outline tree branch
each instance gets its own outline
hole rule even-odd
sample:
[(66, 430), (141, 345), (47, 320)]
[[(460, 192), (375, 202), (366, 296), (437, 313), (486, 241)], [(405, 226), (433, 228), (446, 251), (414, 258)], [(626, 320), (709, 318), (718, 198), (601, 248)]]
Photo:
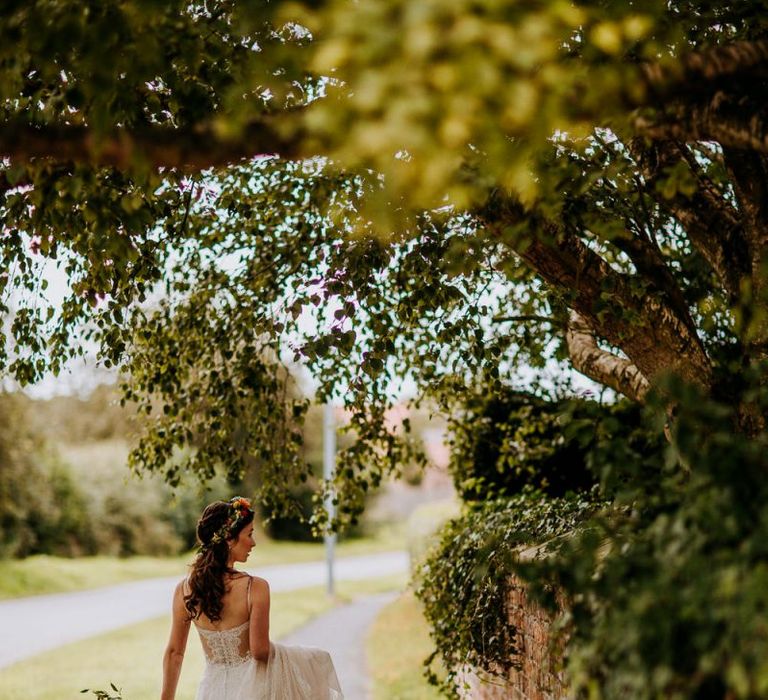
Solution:
[[(660, 141), (648, 145), (641, 143), (644, 139), (635, 139), (630, 142), (630, 148), (646, 184), (646, 191), (662, 209), (666, 209), (681, 224), (693, 246), (709, 264), (725, 288), (732, 303), (738, 296), (742, 277), (749, 273), (747, 245), (738, 211), (729, 203), (718, 189), (703, 172), (684, 144), (668, 141)], [(685, 160), (693, 172), (699, 186), (691, 196), (677, 195), (670, 199), (660, 196), (656, 189), (657, 182), (664, 177), (667, 170), (680, 162), (681, 158)]]
[[(765, 274), (766, 265), (768, 265), (768, 157), (762, 154), (728, 148), (724, 148), (725, 164), (731, 176), (745, 231), (745, 236), (748, 246), (748, 261), (747, 274), (751, 282), (750, 293), (759, 306), (764, 306), (768, 300), (768, 281)], [(747, 333), (747, 345), (751, 355), (765, 358), (768, 354), (768, 320), (757, 314), (743, 320), (743, 326)]]
[[(566, 234), (554, 245), (546, 243), (538, 238), (530, 241), (525, 249), (520, 250), (521, 257), (548, 282), (571, 292), (570, 306), (588, 320), (608, 342), (622, 349), (649, 379), (668, 370), (676, 371), (690, 381), (708, 384), (711, 373), (710, 364), (698, 338), (685, 321), (655, 295), (646, 293), (637, 294), (631, 288), (631, 279), (613, 270), (610, 265), (575, 236)], [(610, 303), (603, 301), (605, 292), (609, 295)]]
[(495, 323), (512, 322), (525, 322), (544, 323), (554, 325), (558, 323), (557, 318), (545, 316), (527, 314), (529, 315), (496, 316), (492, 319)]
[(675, 63), (645, 63), (641, 69), (644, 81), (656, 94), (666, 96), (678, 92), (679, 88), (696, 90), (704, 87), (704, 83), (718, 81), (738, 75), (754, 74), (765, 75), (768, 69), (768, 41), (740, 41), (725, 45), (721, 45), (705, 51), (691, 53), (684, 55)]
[[(683, 55), (673, 62), (667, 61), (641, 64), (640, 79), (646, 90), (628, 92), (625, 96), (626, 105), (631, 108), (649, 107), (658, 110), (654, 115), (640, 114), (633, 119), (635, 131), (653, 139), (689, 141), (716, 141), (725, 146), (768, 153), (768, 123), (762, 101), (758, 100), (750, 104), (748, 96), (754, 94), (754, 83), (768, 78), (768, 41), (741, 41)], [(732, 100), (730, 94), (738, 95), (740, 99)]]
[(618, 237), (610, 242), (625, 253), (633, 263), (640, 274), (646, 279), (653, 283), (657, 290), (665, 295), (668, 302), (682, 322), (686, 324), (691, 332), (695, 333), (695, 325), (689, 311), (681, 290), (676, 280), (656, 245), (647, 239), (636, 235), (631, 235), (626, 238)]
[(610, 387), (631, 399), (642, 403), (650, 387), (649, 382), (636, 365), (599, 347), (594, 333), (585, 319), (577, 312), (571, 310), (566, 337), (566, 341), (570, 357), (574, 368), (581, 373), (599, 383)]
[(768, 121), (762, 108), (743, 104), (736, 105), (730, 104), (724, 92), (718, 92), (710, 99), (704, 102), (692, 103), (677, 102), (668, 110), (652, 118), (642, 115), (635, 117), (633, 124), (635, 131), (639, 134), (655, 140), (676, 140), (685, 142), (700, 141), (715, 141), (726, 147), (768, 153)]
[(218, 166), (261, 155), (278, 155), (285, 158), (298, 158), (308, 155), (300, 152), (301, 135), (284, 127), (280, 120), (287, 120), (289, 112), (265, 116), (251, 123), (234, 139), (223, 138), (211, 124), (176, 129), (154, 126), (119, 130), (100, 136), (87, 127), (70, 125), (56, 125), (34, 126), (22, 120), (8, 121), (0, 124), (0, 156), (19, 162), (40, 158), (71, 162), (86, 162), (99, 166), (111, 166), (123, 169), (134, 164), (147, 164), (154, 168), (164, 167), (185, 170), (198, 170)]
[[(546, 282), (567, 295), (567, 305), (582, 315), (595, 330), (611, 344), (620, 348), (649, 380), (666, 371), (673, 371), (692, 383), (709, 386), (712, 379), (711, 363), (697, 335), (659, 295), (638, 289), (633, 278), (619, 273), (574, 234), (563, 231), (554, 223), (524, 210), (518, 202), (501, 197), (490, 203), (479, 216), (491, 234), (506, 242)], [(524, 238), (507, 239), (507, 233), (522, 221), (527, 221), (532, 230)]]
[[(654, 284), (657, 290), (666, 296), (667, 300), (682, 321), (695, 333), (695, 326), (682, 291), (659, 248), (652, 231), (654, 222), (643, 198), (642, 184), (638, 188), (638, 207), (642, 216), (624, 216), (630, 235), (612, 237), (609, 242), (627, 255), (639, 273)], [(609, 144), (598, 132), (594, 137), (606, 153), (621, 157), (617, 152), (615, 144)], [(616, 218), (616, 214), (610, 205), (607, 206), (601, 202), (593, 213), (602, 217)], [(607, 189), (619, 202), (623, 196), (609, 178), (605, 178), (602, 187)], [(634, 139), (635, 144), (629, 142), (630, 152), (640, 139)], [(636, 186), (639, 178), (635, 178)], [(625, 149), (622, 142), (621, 150)]]
[(756, 249), (764, 246), (768, 241), (768, 159), (763, 155), (737, 149), (726, 147), (724, 151), (725, 164), (731, 177), (739, 206), (739, 210), (744, 221), (746, 237), (752, 247)]

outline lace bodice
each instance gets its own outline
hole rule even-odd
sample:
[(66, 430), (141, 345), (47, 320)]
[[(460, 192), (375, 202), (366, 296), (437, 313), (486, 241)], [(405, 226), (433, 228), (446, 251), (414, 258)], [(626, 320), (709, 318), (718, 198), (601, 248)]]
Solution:
[(248, 633), (249, 621), (235, 627), (223, 630), (210, 630), (197, 627), (206, 659), (209, 664), (228, 666), (236, 666), (248, 661), (250, 657)]
[[(305, 647), (288, 647), (275, 643), (270, 643), (269, 661), (264, 663), (255, 661), (250, 652), (249, 639), (250, 619), (237, 626), (222, 630), (201, 628), (195, 619), (194, 623), (199, 635), (206, 660), (206, 667), (195, 700), (286, 700), (344, 700), (330, 655), (322, 650)], [(251, 616), (251, 602), (250, 597), (252, 578), (247, 581), (246, 602), (247, 612)]]

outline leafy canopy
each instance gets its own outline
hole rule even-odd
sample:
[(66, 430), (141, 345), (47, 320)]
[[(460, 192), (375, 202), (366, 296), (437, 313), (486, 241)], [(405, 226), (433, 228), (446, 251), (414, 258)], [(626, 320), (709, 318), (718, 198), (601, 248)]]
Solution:
[[(346, 454), (341, 498), (354, 505), (403, 452), (384, 419), (393, 377), (405, 378), (447, 405), (470, 382), (498, 388), (522, 365), (566, 361), (599, 382), (640, 401), (656, 378), (670, 371), (718, 393), (739, 387), (730, 377), (764, 354), (759, 188), (746, 182), (763, 156), (743, 150), (760, 138), (747, 106), (734, 116), (732, 102), (760, 106), (742, 91), (763, 60), (762, 21), (754, 3), (691, 3), (429, 2), (356, 3), (114, 2), (84, 3), (50, 0), (4, 7), (0, 61), (2, 181), (2, 306), (8, 334), (0, 362), (20, 383), (32, 382), (96, 342), (105, 363), (127, 370), (126, 396), (155, 417), (133, 457), (137, 466), (180, 474), (166, 461), (179, 448), (193, 447), (187, 466), (206, 478), (219, 463), (234, 476), (254, 464), (276, 465), (299, 477), (296, 424), (307, 406), (291, 386), (281, 362), (302, 362), (321, 382), (321, 397), (336, 393), (353, 409), (352, 428), (360, 439)], [(61, 267), (70, 283), (66, 298), (45, 300), (50, 265)], [(759, 429), (763, 419), (744, 409), (744, 428)]]
[[(319, 383), (318, 398), (343, 398), (357, 439), (342, 455), (336, 487), (342, 519), (354, 519), (368, 489), (403, 460), (411, 447), (387, 422), (393, 382), (406, 381), (446, 410), (477, 390), (496, 395), (525, 378), (538, 394), (569, 395), (571, 388), (542, 378), (561, 362), (638, 403), (651, 401), (659, 434), (665, 418), (671, 443), (664, 474), (644, 469), (631, 444), (614, 440), (592, 458), (605, 497), (616, 502), (540, 575), (573, 596), (572, 668), (574, 682), (613, 698), (634, 690), (652, 697), (764, 696), (764, 512), (765, 361), (768, 357), (766, 64), (768, 55), (765, 2), (470, 0), (315, 1), (262, 3), (38, 0), (5, 4), (0, 11), (0, 306), (7, 332), (0, 360), (4, 372), (27, 384), (96, 344), (104, 361), (125, 371), (125, 394), (147, 417), (147, 430), (132, 456), (135, 467), (163, 472), (173, 482), (189, 469), (204, 478), (220, 468), (232, 477), (259, 466), (265, 501), (279, 500), (283, 485), (308, 474), (299, 454), (299, 424), (307, 408), (284, 365), (302, 363)], [(70, 285), (63, 301), (46, 289), (51, 264), (62, 268)], [(655, 599), (667, 613), (662, 645), (653, 640), (660, 621), (646, 612)]]

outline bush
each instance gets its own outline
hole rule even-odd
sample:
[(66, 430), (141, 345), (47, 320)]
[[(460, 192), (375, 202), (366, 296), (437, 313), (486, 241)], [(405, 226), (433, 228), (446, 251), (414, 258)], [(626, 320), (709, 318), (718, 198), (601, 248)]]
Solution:
[(0, 395), (0, 555), (18, 557), (41, 553), (69, 556), (94, 553), (96, 546), (92, 525), (86, 511), (86, 498), (67, 467), (47, 448), (41, 436), (31, 428), (23, 402), (13, 395)]
[[(310, 521), (313, 513), (315, 489), (309, 483), (290, 489), (289, 497), (293, 500), (289, 503), (281, 504), (280, 510), (262, 512), (262, 515), (268, 519), (265, 529), (270, 538), (277, 540), (308, 542), (318, 541), (318, 537), (314, 535)], [(293, 506), (293, 510), (286, 512), (284, 508)]]
[[(765, 620), (768, 600), (768, 437), (765, 429), (748, 439), (738, 430), (738, 402), (722, 402), (702, 396), (694, 387), (669, 379), (649, 401), (659, 432), (668, 406), (676, 406), (670, 444), (664, 453), (643, 451), (645, 443), (614, 432), (611, 413), (598, 422), (586, 463), (601, 480), (600, 508), (580, 507), (578, 500), (544, 498), (534, 503), (522, 496), (473, 509), (445, 529), (441, 544), (422, 571), (420, 594), (432, 623), (438, 651), (453, 671), (464, 662), (489, 670), (508, 668), (514, 658), (514, 630), (507, 627), (503, 609), (506, 582), (511, 572), (527, 583), (528, 597), (552, 611), (555, 592), (566, 608), (559, 623), (567, 625), (566, 669), (573, 696), (606, 699), (748, 699), (768, 697), (768, 637)], [(551, 540), (545, 556), (523, 562), (517, 559), (518, 549), (560, 533), (569, 535)], [(745, 387), (745, 403), (764, 411), (768, 404), (768, 392), (756, 383)]]
[[(655, 475), (622, 453), (613, 461), (611, 449), (594, 456), (600, 462), (614, 461), (611, 470), (626, 477), (611, 514), (591, 520), (589, 528), (566, 543), (548, 565), (530, 573), (530, 580), (544, 579), (563, 590), (569, 599), (573, 631), (569, 652), (569, 669), (576, 691), (596, 685), (604, 698), (768, 698), (768, 636), (764, 617), (768, 606), (768, 436), (763, 432), (749, 440), (735, 429), (738, 417), (733, 406), (703, 397), (695, 388), (670, 380), (654, 400), (660, 408), (671, 403), (677, 407), (668, 459)], [(766, 406), (768, 395), (755, 384), (747, 388), (749, 401)]]
[(466, 502), (512, 496), (529, 487), (553, 497), (560, 497), (571, 491), (587, 491), (607, 475), (590, 458), (597, 440), (606, 438), (600, 432), (621, 440), (633, 451), (648, 455), (661, 453), (664, 448), (663, 437), (643, 426), (640, 407), (626, 400), (610, 406), (582, 399), (550, 401), (509, 389), (501, 393), (475, 393), (465, 404), (459, 418), (453, 421), (451, 429), (453, 435), (450, 467), (457, 490)]
[(27, 554), (48, 554), (71, 557), (94, 554), (98, 552), (97, 538), (94, 531), (94, 524), (89, 515), (86, 495), (76, 482), (70, 468), (56, 457), (51, 456), (45, 470), (50, 500), (47, 504), (45, 518), (36, 518), (34, 512), (30, 514), (30, 525), (37, 535), (36, 545)]

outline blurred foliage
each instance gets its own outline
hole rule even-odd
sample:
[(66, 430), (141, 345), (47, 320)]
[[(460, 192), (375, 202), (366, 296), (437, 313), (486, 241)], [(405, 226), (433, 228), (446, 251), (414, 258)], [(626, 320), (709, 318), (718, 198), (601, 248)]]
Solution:
[(319, 491), (323, 473), (323, 406), (309, 406), (303, 424), (302, 456), (309, 466), (311, 473), (306, 479), (289, 487), (291, 499), (291, 507), (273, 505), (271, 509), (262, 506), (262, 515), (267, 519), (265, 530), (270, 537), (277, 540), (310, 541), (318, 541), (318, 535), (313, 529), (311, 520), (316, 504), (316, 495)]
[[(708, 143), (691, 142), (651, 176), (638, 176), (647, 159), (633, 131), (640, 108), (664, 118), (667, 90), (686, 96), (685, 73), (677, 61), (687, 50), (762, 36), (756, 4), (642, 3), (459, 1), (325, 3), (131, 2), (74, 3), (70, 0), (42, 0), (5, 6), (0, 31), (0, 98), (9, 159), (1, 164), (0, 215), (7, 230), (0, 247), (1, 303), (7, 335), (0, 364), (21, 383), (32, 382), (97, 344), (103, 364), (125, 370), (124, 396), (146, 417), (131, 465), (176, 482), (186, 470), (206, 481), (218, 471), (234, 482), (248, 472), (259, 473), (258, 492), (270, 513), (283, 502), (284, 486), (312, 476), (301, 453), (301, 425), (307, 406), (284, 363), (303, 363), (321, 383), (317, 398), (339, 397), (353, 412), (349, 429), (356, 439), (342, 454), (336, 491), (342, 523), (356, 518), (367, 496), (396, 466), (413, 460), (412, 446), (388, 429), (385, 417), (395, 378), (434, 393), (443, 411), (464, 388), (489, 375), (495, 392), (526, 362), (538, 370), (567, 359), (563, 333), (576, 292), (572, 284), (543, 284), (541, 269), (521, 260), (533, 241), (543, 242), (553, 256), (567, 236), (578, 235), (616, 271), (588, 294), (593, 323), (616, 344), (637, 336), (631, 326), (651, 323), (637, 300), (655, 304), (652, 321), (680, 313), (714, 363), (734, 363), (761, 316), (749, 310), (755, 287), (745, 284), (729, 299), (671, 209), (701, 191), (731, 203), (732, 176)], [(157, 143), (187, 166), (169, 168), (153, 160)], [(682, 364), (699, 346), (693, 341), (683, 353), (667, 349), (663, 365)], [(664, 85), (649, 85), (643, 65), (656, 60)], [(652, 264), (642, 264), (631, 241), (652, 246)], [(195, 157), (210, 148), (224, 149), (208, 168)], [(53, 266), (67, 279), (66, 290), (49, 288)], [(34, 128), (33, 136), (14, 138), (19, 124)]]
[(127, 408), (120, 405), (120, 394), (116, 386), (107, 384), (97, 385), (87, 396), (56, 396), (43, 400), (30, 400), (23, 394), (18, 394), (18, 401), (24, 403), (28, 417), (37, 432), (51, 442), (74, 444), (117, 439), (130, 440), (138, 430), (135, 414)]
[[(678, 407), (668, 458), (661, 472), (650, 472), (640, 455), (608, 448), (595, 459), (623, 477), (623, 488), (609, 509), (564, 543), (557, 556), (525, 572), (535, 591), (550, 583), (566, 593), (568, 609), (565, 621), (572, 633), (568, 666), (574, 685), (585, 693), (595, 687), (603, 697), (664, 698), (759, 698), (768, 695), (768, 638), (763, 611), (768, 607), (766, 466), (765, 434), (748, 441), (732, 427), (738, 420), (732, 405), (703, 396), (700, 391), (671, 378), (653, 401), (658, 410), (671, 397)], [(749, 388), (750, 397), (764, 406), (767, 399), (763, 388)]]
[(315, 489), (310, 484), (293, 487), (290, 492), (297, 507), (289, 513), (281, 512), (273, 515), (267, 522), (265, 530), (272, 539), (307, 542), (318, 541), (320, 536), (312, 529), (311, 520), (315, 505), (314, 497)]
[[(195, 480), (185, 480), (174, 488), (157, 476), (139, 478), (126, 470), (131, 436), (135, 435), (137, 419), (128, 407), (121, 406), (118, 387), (101, 385), (88, 396), (59, 396), (44, 400), (31, 400), (23, 394), (5, 394), (0, 402), (5, 432), (0, 433), (0, 500), (3, 510), (0, 532), (3, 556), (21, 557), (36, 553), (76, 556), (86, 554), (145, 555), (167, 555), (189, 550), (196, 544), (196, 522), (205, 504), (217, 498), (227, 498), (233, 493), (249, 493), (254, 487), (253, 476), (232, 484), (219, 477), (210, 481), (203, 490)], [(304, 425), (304, 457), (314, 470), (312, 479), (291, 488), (289, 506), (271, 513), (262, 508), (266, 534), (277, 540), (315, 541), (311, 519), (322, 470), (322, 409), (313, 406)], [(348, 536), (361, 535), (361, 528), (350, 528)], [(342, 436), (341, 445), (350, 440)]]
[[(195, 525), (204, 504), (218, 496), (228, 495), (233, 487), (216, 482), (206, 494), (195, 483), (174, 491), (163, 481), (130, 479), (126, 469), (128, 449), (122, 437), (131, 424), (130, 415), (119, 404), (115, 387), (100, 387), (89, 398), (59, 397), (46, 401), (29, 399), (21, 394), (0, 395), (0, 552), (2, 556), (21, 557), (40, 553), (67, 556), (106, 554), (125, 556), (136, 554), (165, 555), (187, 550), (195, 544)], [(107, 434), (113, 439), (105, 442), (102, 438)]]
[(21, 401), (16, 396), (1, 394), (0, 399), (0, 556), (21, 557), (38, 553), (54, 553), (66, 556), (94, 553), (97, 548), (94, 528), (88, 517), (86, 498), (66, 464), (48, 448), (42, 436), (29, 426), (29, 418)]

